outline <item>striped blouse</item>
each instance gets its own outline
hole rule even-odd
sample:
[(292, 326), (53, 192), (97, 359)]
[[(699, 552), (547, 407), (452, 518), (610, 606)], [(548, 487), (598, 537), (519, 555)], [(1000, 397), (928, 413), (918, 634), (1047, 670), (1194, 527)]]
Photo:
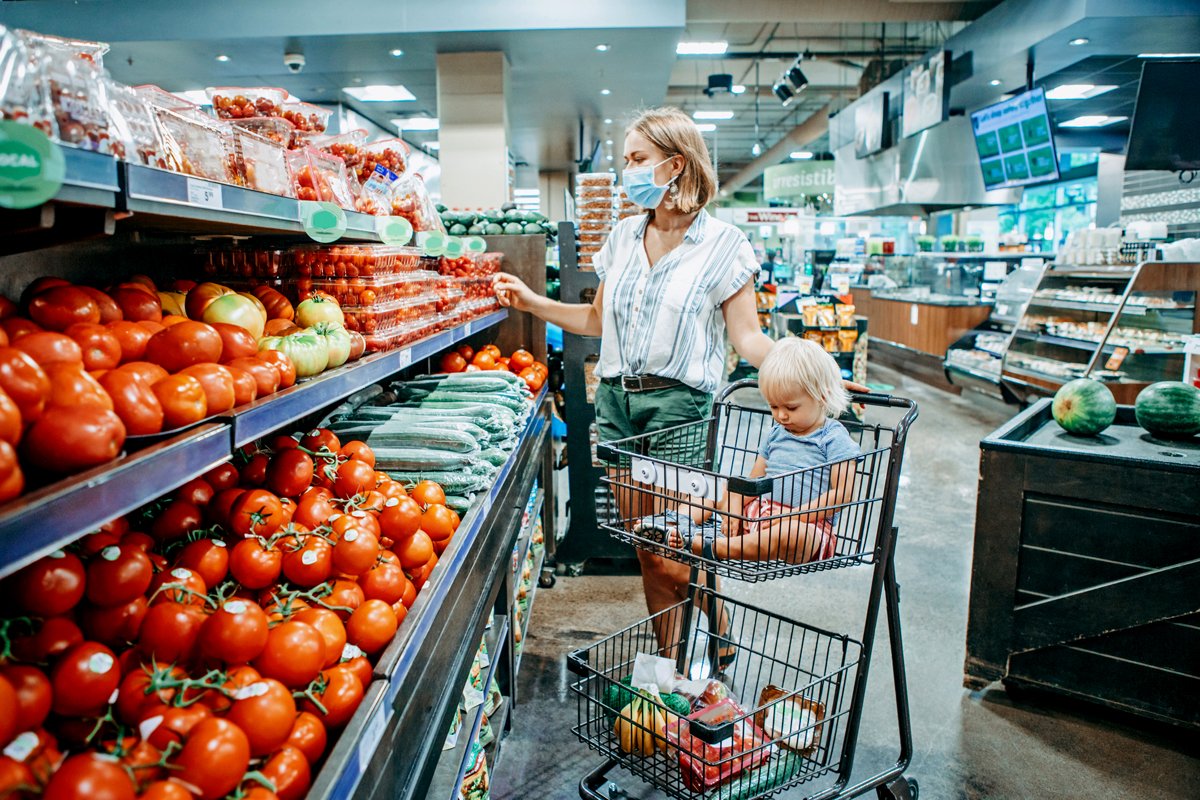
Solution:
[(684, 236), (683, 242), (651, 268), (642, 242), (648, 218), (644, 215), (626, 218), (617, 224), (593, 262), (599, 278), (604, 282), (601, 354), (596, 373), (599, 377), (651, 375), (675, 379), (704, 392), (714, 392), (722, 379), (726, 353), (725, 324), (721, 305), (758, 272), (759, 264), (744, 233), (701, 210)]

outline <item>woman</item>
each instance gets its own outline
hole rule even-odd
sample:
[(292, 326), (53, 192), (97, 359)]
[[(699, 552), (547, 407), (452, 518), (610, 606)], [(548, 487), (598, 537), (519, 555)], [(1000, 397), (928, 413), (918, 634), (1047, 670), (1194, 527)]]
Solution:
[[(501, 273), (494, 282), (502, 305), (529, 312), (574, 334), (601, 337), (601, 354), (596, 374), (602, 379), (594, 401), (600, 441), (616, 440), (707, 418), (725, 366), (725, 331), (737, 352), (757, 368), (773, 343), (760, 329), (753, 280), (760, 266), (743, 232), (712, 217), (703, 209), (716, 194), (717, 183), (705, 143), (692, 118), (674, 107), (646, 111), (632, 123), (625, 140), (623, 181), (627, 195), (647, 212), (619, 222), (593, 261), (600, 283), (592, 304), (565, 304), (534, 294), (519, 278)], [(638, 549), (647, 606), (652, 616), (685, 598), (690, 574), (687, 566)], [(676, 632), (659, 630), (659, 644), (666, 648)], [(622, 507), (622, 518), (636, 518), (639, 512)], [(732, 647), (721, 654), (724, 663), (733, 657)]]

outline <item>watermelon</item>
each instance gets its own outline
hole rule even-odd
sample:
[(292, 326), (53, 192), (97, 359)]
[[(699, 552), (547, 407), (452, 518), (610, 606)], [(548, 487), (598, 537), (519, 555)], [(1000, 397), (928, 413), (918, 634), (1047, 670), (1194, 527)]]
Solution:
[(1186, 439), (1200, 432), (1200, 388), (1176, 381), (1166, 381), (1152, 384), (1140, 392), (1135, 401), (1135, 415), (1137, 423), (1148, 432), (1157, 437), (1167, 439)]
[(455, 223), (448, 227), (448, 234), (456, 236), (462, 236), (467, 235), (468, 231), (467, 227), (460, 223)]
[(503, 232), (504, 234), (513, 235), (519, 235), (524, 232), (523, 225), (518, 222), (509, 222), (504, 225)]
[(494, 222), (485, 225), (485, 235), (500, 235), (504, 233), (503, 227), (499, 224)]
[(1063, 385), (1056, 393), (1053, 399), (1051, 409), (1054, 420), (1069, 434), (1080, 436), (1095, 436), (1110, 426), (1115, 419), (1117, 407), (1113, 394), (1103, 383), (1091, 379), (1083, 378), (1071, 381)]

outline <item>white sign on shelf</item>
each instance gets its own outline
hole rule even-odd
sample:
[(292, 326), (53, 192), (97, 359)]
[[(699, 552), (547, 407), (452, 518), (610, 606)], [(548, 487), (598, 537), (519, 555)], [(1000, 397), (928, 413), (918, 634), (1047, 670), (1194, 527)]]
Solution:
[(919, 324), (919, 308), (917, 304), (910, 304), (910, 323), (915, 326)]
[(190, 204), (212, 208), (223, 208), (222, 187), (218, 184), (190, 177), (187, 179), (188, 199)]
[(360, 773), (365, 771), (376, 751), (386, 728), (387, 716), (387, 706), (382, 706), (373, 714), (364, 731), (358, 750), (358, 765)]
[(398, 354), (400, 368), (404, 368), (408, 366), (412, 363), (412, 355), (411, 348), (405, 348), (400, 350)]

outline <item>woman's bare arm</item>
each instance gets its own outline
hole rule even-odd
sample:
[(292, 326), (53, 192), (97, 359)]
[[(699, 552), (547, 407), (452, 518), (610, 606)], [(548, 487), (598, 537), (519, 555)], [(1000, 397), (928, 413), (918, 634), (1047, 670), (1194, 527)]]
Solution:
[(580, 304), (564, 303), (536, 294), (519, 278), (502, 272), (494, 280), (498, 300), (502, 306), (528, 312), (571, 333), (586, 336), (600, 337), (602, 330), (603, 308), (602, 302), (604, 282), (600, 283), (596, 291), (595, 298), (591, 304)]

